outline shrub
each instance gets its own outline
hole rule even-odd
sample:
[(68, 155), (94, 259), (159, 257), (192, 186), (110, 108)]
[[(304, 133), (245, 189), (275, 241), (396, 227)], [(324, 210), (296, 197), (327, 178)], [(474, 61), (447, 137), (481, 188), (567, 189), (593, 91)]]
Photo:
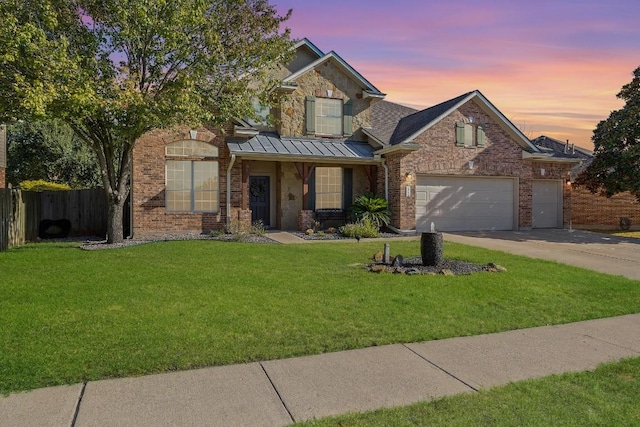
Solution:
[(262, 220), (258, 220), (252, 224), (251, 228), (249, 232), (251, 234), (258, 236), (265, 236), (266, 234), (266, 228)]
[(360, 221), (369, 220), (379, 229), (382, 225), (388, 225), (390, 221), (390, 214), (388, 208), (388, 203), (386, 199), (371, 193), (363, 193), (355, 199), (354, 204), (351, 208), (353, 214), (356, 220)]
[(71, 190), (70, 186), (66, 184), (62, 184), (40, 180), (28, 180), (22, 181), (19, 185), (19, 189), (26, 191), (33, 191), (37, 192), (48, 191), (64, 191)]
[(340, 227), (339, 231), (343, 236), (348, 237), (357, 237), (374, 238), (379, 237), (379, 227), (369, 219), (365, 219), (354, 223), (350, 223)]

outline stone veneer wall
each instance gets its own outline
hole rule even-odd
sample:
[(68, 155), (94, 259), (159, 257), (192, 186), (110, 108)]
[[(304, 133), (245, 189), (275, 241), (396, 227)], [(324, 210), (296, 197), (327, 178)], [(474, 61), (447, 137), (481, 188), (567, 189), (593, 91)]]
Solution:
[[(332, 61), (328, 60), (316, 68), (304, 74), (297, 79), (298, 88), (290, 94), (283, 97), (280, 109), (277, 115), (279, 122), (279, 133), (283, 136), (305, 136), (305, 120), (306, 108), (305, 101), (307, 96), (352, 100), (353, 124), (354, 135), (350, 138), (357, 140), (364, 140), (364, 135), (358, 130), (364, 127), (370, 127), (370, 108), (371, 99), (363, 99), (361, 86), (335, 65)], [(331, 97), (327, 92), (332, 90)]]
[[(222, 229), (226, 223), (226, 175), (229, 162), (229, 153), (224, 138), (217, 129), (209, 128), (198, 129), (197, 140), (211, 143), (219, 148), (219, 209), (217, 213), (197, 212), (167, 212), (165, 208), (165, 146), (170, 143), (190, 138), (188, 128), (184, 126), (169, 130), (154, 130), (142, 136), (136, 143), (133, 154), (133, 232), (136, 237), (147, 235), (181, 232), (205, 232)], [(232, 206), (231, 219), (238, 219), (242, 200), (241, 183), (242, 170), (240, 161), (236, 161), (232, 171), (232, 181), (235, 185), (231, 195)]]
[(0, 188), (5, 188), (6, 186), (6, 173), (5, 168), (1, 167), (0, 168)]
[[(388, 156), (387, 161), (389, 168), (389, 197), (392, 208), (392, 225), (402, 230), (415, 229), (415, 175), (484, 176), (517, 177), (519, 197), (518, 224), (519, 228), (530, 228), (532, 221), (532, 195), (533, 163), (522, 159), (522, 147), (515, 141), (487, 114), (471, 100), (420, 135), (414, 140), (423, 147), (412, 153)], [(470, 116), (474, 118), (474, 122), (485, 124), (485, 147), (459, 147), (455, 145), (455, 125), (457, 121), (463, 121)], [(546, 179), (559, 179), (566, 176), (570, 167), (535, 163), (535, 167), (547, 167)], [(411, 197), (405, 197), (405, 188), (408, 184), (412, 186)], [(468, 161), (474, 161), (474, 168), (469, 170)], [(405, 179), (407, 172), (412, 175), (413, 181)]]
[(618, 229), (620, 225), (620, 217), (629, 218), (631, 222), (631, 228), (636, 230), (640, 229), (640, 203), (635, 196), (628, 192), (616, 194), (609, 198), (603, 195), (596, 193), (592, 193), (584, 187), (574, 185), (570, 190), (572, 194), (571, 198), (572, 226), (575, 228), (590, 229)]

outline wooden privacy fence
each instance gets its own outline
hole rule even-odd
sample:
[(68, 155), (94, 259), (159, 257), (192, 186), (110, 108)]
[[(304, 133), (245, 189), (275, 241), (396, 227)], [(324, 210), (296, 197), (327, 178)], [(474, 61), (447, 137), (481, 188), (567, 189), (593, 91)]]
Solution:
[(68, 220), (71, 225), (70, 236), (102, 236), (106, 235), (107, 215), (106, 197), (102, 189), (89, 190), (30, 192), (12, 189), (0, 189), (0, 251), (5, 250), (9, 247), (23, 244), (28, 241), (38, 240), (40, 229), (40, 225), (43, 220)]

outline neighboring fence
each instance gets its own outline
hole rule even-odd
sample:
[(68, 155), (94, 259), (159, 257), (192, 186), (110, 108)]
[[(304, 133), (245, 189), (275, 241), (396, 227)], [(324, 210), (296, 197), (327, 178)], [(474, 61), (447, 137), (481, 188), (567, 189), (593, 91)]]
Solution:
[(615, 229), (620, 228), (621, 222), (621, 218), (626, 218), (631, 229), (637, 230), (640, 229), (640, 203), (635, 196), (627, 192), (623, 193), (617, 194), (609, 198), (599, 194), (593, 194), (585, 188), (578, 186), (572, 187), (571, 202), (571, 215), (572, 223), (574, 228), (589, 229)]
[(0, 189), (0, 251), (5, 250), (9, 247), (23, 244), (28, 241), (38, 240), (40, 223), (44, 220), (68, 220), (71, 224), (70, 236), (102, 236), (106, 235), (107, 213), (106, 199), (103, 189), (93, 190), (29, 192), (12, 189)]

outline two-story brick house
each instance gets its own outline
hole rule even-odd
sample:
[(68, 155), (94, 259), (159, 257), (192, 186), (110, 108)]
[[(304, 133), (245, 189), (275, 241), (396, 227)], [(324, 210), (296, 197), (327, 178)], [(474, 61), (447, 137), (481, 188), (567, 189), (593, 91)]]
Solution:
[(569, 222), (569, 194), (565, 185), (573, 160), (541, 152), (477, 90), (421, 111), (384, 101), (385, 95), (334, 52), (324, 53), (306, 39), (297, 44), (294, 61), (282, 68), (281, 103), (271, 110), (256, 106), (276, 118), (274, 128), (261, 121), (240, 119), (226, 125), (223, 130), (207, 128), (193, 130), (186, 128), (152, 131), (138, 140), (134, 152), (132, 183), (133, 228), (135, 235), (171, 232), (207, 232), (237, 221), (244, 223), (261, 220), (270, 227), (286, 230), (305, 229), (318, 209), (348, 209), (357, 195), (371, 190), (388, 198), (392, 213), (391, 227), (400, 231), (420, 231), (428, 228), (433, 221), (438, 230), (505, 230), (535, 227), (562, 227)]

